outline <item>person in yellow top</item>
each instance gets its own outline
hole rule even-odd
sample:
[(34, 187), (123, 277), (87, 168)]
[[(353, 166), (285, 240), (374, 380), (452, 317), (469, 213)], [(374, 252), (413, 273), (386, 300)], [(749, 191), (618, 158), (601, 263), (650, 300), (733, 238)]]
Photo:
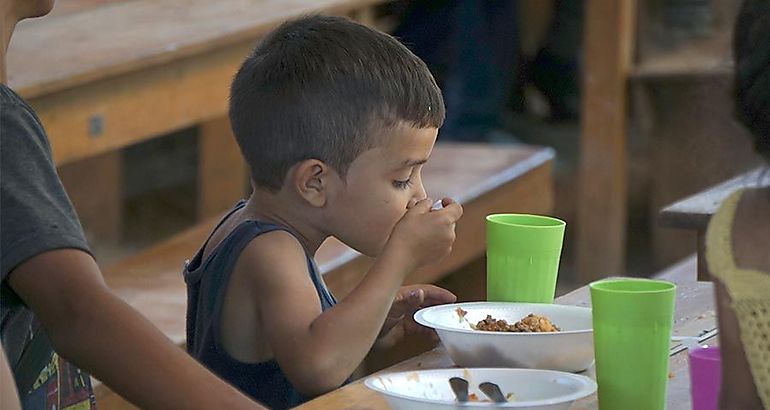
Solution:
[[(720, 409), (770, 409), (770, 188), (756, 184), (733, 193), (722, 205), (709, 222), (706, 240), (706, 259), (715, 284), (723, 367)], [(757, 151), (770, 165), (770, 0), (747, 0), (743, 4), (735, 24), (733, 43), (735, 66), (734, 91), (737, 118), (749, 129)]]

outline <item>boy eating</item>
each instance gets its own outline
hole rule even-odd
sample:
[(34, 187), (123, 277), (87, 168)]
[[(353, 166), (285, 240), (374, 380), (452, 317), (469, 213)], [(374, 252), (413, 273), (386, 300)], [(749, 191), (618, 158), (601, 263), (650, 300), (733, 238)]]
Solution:
[[(429, 158), (445, 113), (441, 93), (424, 63), (393, 37), (343, 18), (314, 16), (284, 23), (264, 39), (242, 65), (231, 87), (230, 118), (235, 137), (251, 170), (253, 194), (235, 206), (185, 268), (184, 276), (188, 286), (188, 351), (207, 367), (251, 396), (275, 408), (287, 408), (343, 385), (379, 338), (421, 329), (410, 320), (413, 311), (423, 306), (454, 301), (452, 293), (431, 285), (401, 287), (404, 278), (425, 264), (436, 263), (449, 254), (454, 240), (454, 225), (463, 213), (460, 205), (445, 197), (442, 209), (432, 210), (421, 181), (421, 169)], [(331, 235), (376, 261), (360, 283), (344, 300), (337, 302), (326, 287), (312, 257), (323, 241)]]

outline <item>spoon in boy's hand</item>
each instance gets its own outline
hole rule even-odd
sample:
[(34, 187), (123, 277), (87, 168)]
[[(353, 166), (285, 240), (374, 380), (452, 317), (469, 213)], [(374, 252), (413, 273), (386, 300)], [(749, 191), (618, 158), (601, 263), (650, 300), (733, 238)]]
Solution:
[[(444, 200), (442, 199), (438, 199), (440, 200), (435, 201), (431, 207), (431, 211), (436, 211), (440, 210), (444, 208), (443, 202)], [(453, 229), (455, 228), (456, 224), (453, 224)], [(454, 201), (450, 199), (450, 203)]]

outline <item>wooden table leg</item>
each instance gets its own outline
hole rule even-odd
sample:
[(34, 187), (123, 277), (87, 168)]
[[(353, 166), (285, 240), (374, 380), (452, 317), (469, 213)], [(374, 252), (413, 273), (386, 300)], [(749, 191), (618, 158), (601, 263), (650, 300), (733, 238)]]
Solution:
[(601, 277), (624, 274), (625, 227), (626, 223), (626, 114), (626, 79), (631, 63), (635, 11), (636, 5), (634, 0), (588, 0), (586, 6), (581, 149), (577, 236), (577, 267), (578, 279), (582, 284)]
[(710, 274), (706, 258), (706, 250), (705, 241), (706, 233), (705, 229), (699, 229), (697, 232), (697, 281), (712, 281)]
[(63, 165), (58, 170), (60, 178), (77, 212), (89, 240), (92, 245), (103, 243), (115, 244), (121, 239), (123, 210), (122, 201), (123, 188), (122, 163), (122, 155), (120, 151), (114, 151)]
[(198, 191), (198, 216), (200, 220), (226, 210), (232, 206), (238, 199), (243, 197), (247, 188), (248, 174), (238, 146), (232, 134), (228, 117), (222, 117), (200, 124), (199, 151)]

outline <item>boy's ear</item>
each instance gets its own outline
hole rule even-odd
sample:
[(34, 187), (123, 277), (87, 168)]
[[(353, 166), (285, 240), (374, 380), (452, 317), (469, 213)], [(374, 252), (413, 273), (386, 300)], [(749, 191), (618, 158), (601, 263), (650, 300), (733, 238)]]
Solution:
[(300, 162), (295, 166), (292, 175), (291, 183), (294, 190), (311, 205), (319, 208), (326, 205), (330, 180), (334, 174), (334, 170), (324, 162), (316, 159), (309, 159)]

